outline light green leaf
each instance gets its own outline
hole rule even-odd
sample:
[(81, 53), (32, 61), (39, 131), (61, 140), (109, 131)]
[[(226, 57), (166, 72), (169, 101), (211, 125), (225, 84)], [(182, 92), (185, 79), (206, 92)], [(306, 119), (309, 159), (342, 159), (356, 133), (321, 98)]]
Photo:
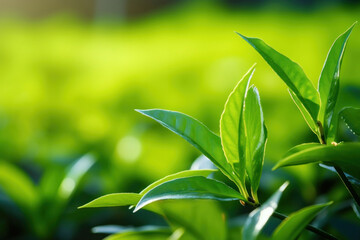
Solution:
[(26, 174), (15, 166), (3, 160), (0, 163), (0, 188), (8, 197), (13, 200), (26, 215), (31, 218), (36, 211), (37, 211), (39, 206), (39, 202), (37, 190), (33, 184), (31, 180)]
[(288, 185), (288, 182), (285, 182), (266, 202), (256, 209), (251, 212), (248, 218), (247, 218), (242, 231), (242, 239), (253, 240), (257, 239), (258, 236), (265, 225), (277, 207), (282, 194)]
[(220, 133), (222, 146), (227, 160), (230, 164), (239, 163), (239, 166), (236, 170), (239, 176), (242, 191), (244, 195), (248, 195), (246, 190), (245, 181), (246, 159), (239, 156), (241, 151), (240, 146), (243, 143), (240, 143), (240, 128), (244, 105), (245, 101), (245, 97), (249, 84), (251, 78), (255, 70), (255, 65), (250, 68), (250, 69), (243, 77), (239, 82), (234, 89), (230, 94), (226, 102), (220, 121)]
[(309, 113), (312, 118), (314, 122), (316, 122), (319, 109), (319, 95), (317, 91), (310, 80), (308, 79), (303, 70), (299, 65), (280, 53), (275, 50), (269, 46), (263, 41), (257, 38), (250, 38), (242, 35), (238, 33), (241, 37), (251, 45), (264, 59), (273, 69), (286, 84), (296, 95)]
[(353, 176), (358, 179), (360, 179), (360, 143), (354, 143), (348, 143), (338, 144), (337, 146), (329, 145), (323, 145), (306, 149), (286, 157), (276, 164), (275, 169), (281, 167), (297, 165), (312, 163), (323, 163), (330, 166), (334, 165), (338, 166), (345, 172)]
[(209, 169), (207, 170), (187, 170), (183, 171), (173, 174), (167, 176), (161, 179), (160, 179), (149, 185), (143, 190), (140, 193), (141, 196), (145, 195), (146, 193), (155, 187), (165, 182), (179, 178), (189, 177), (194, 176), (201, 176), (205, 177), (218, 170)]
[(333, 203), (331, 202), (328, 203), (310, 206), (302, 209), (288, 216), (276, 229), (273, 234), (272, 239), (277, 240), (289, 240), (296, 239), (302, 231), (320, 211), (324, 208)]
[(321, 135), (317, 124), (313, 119), (309, 112), (308, 112), (303, 104), (293, 91), (290, 89), (288, 89), (288, 91), (291, 97), (295, 104), (298, 108), (310, 129), (317, 135), (319, 139), (321, 139)]
[(245, 102), (245, 107), (243, 115), (240, 136), (241, 141), (240, 148), (240, 153), (242, 159), (246, 159), (246, 170), (250, 180), (251, 191), (253, 196), (256, 203), (258, 202), (257, 195), (257, 190), (259, 186), (262, 169), (264, 162), (264, 157), (265, 149), (267, 138), (267, 131), (265, 126), (263, 114), (258, 91), (253, 85), (248, 91)]
[(207, 157), (231, 180), (238, 184), (232, 168), (230, 164), (228, 164), (222, 149), (220, 137), (215, 134), (209, 130), (206, 126), (197, 120), (192, 118), (189, 116), (182, 113), (166, 110), (155, 109), (151, 110), (135, 110), (155, 120), (165, 127), (182, 137), (200, 151)]
[(86, 208), (105, 207), (116, 207), (121, 206), (136, 205), (141, 198), (141, 195), (137, 193), (115, 193), (111, 194), (108, 194), (100, 197), (86, 204), (79, 207), (80, 208)]
[(321, 106), (320, 104), (319, 119), (323, 124), (325, 137), (331, 142), (335, 138), (334, 131), (329, 135), (329, 131), (332, 120), (337, 99), (339, 90), (339, 82), (340, 70), (343, 56), (346, 46), (349, 37), (355, 24), (355, 22), (348, 30), (337, 38), (333, 44), (328, 54), (323, 67), (320, 77), (318, 85), (318, 90), (320, 94)]
[(355, 134), (359, 136), (360, 136), (360, 108), (358, 108), (346, 107), (340, 111), (339, 115), (344, 121), (349, 129)]
[(177, 179), (173, 180), (163, 183), (152, 189), (143, 196), (138, 203), (134, 211), (135, 212), (147, 205), (154, 202), (161, 200), (176, 199), (211, 199), (224, 201), (239, 200), (247, 201), (241, 194), (225, 184), (216, 180), (208, 179), (204, 177), (196, 176), (190, 177)]

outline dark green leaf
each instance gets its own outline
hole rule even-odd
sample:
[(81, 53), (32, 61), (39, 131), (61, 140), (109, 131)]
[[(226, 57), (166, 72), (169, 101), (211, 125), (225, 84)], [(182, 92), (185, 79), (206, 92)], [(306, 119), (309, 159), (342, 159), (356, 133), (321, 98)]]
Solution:
[(236, 170), (239, 176), (241, 187), (242, 194), (245, 196), (249, 195), (247, 194), (245, 182), (246, 159), (240, 156), (241, 149), (240, 148), (240, 134), (241, 122), (245, 100), (245, 96), (249, 85), (250, 80), (255, 70), (255, 66), (253, 66), (243, 77), (239, 82), (234, 89), (230, 94), (226, 102), (220, 121), (220, 131), (221, 141), (224, 151), (227, 160), (230, 164), (239, 163), (239, 166)]
[(246, 221), (243, 228), (242, 235), (242, 239), (253, 240), (257, 239), (258, 236), (260, 232), (263, 228), (271, 216), (276, 209), (279, 201), (283, 192), (286, 188), (288, 186), (288, 182), (285, 182), (267, 201), (258, 208), (252, 211)]
[(289, 240), (296, 239), (302, 231), (320, 211), (324, 208), (333, 203), (331, 202), (323, 204), (321, 204), (307, 207), (300, 210), (292, 214), (285, 219), (276, 229), (273, 234), (272, 239), (277, 240)]
[(360, 136), (360, 108), (358, 108), (346, 107), (340, 111), (339, 115), (344, 121), (349, 129), (355, 134), (359, 136)]
[(241, 142), (239, 151), (242, 159), (246, 159), (246, 171), (249, 177), (252, 195), (256, 203), (258, 202), (257, 191), (260, 181), (264, 159), (265, 148), (267, 137), (267, 131), (265, 126), (263, 114), (260, 101), (260, 97), (256, 87), (252, 86), (248, 91), (246, 96), (245, 105), (245, 109), (243, 114), (242, 121), (240, 136)]
[(236, 200), (240, 200), (247, 201), (241, 194), (230, 187), (221, 182), (203, 177), (196, 176), (194, 177), (190, 177), (177, 179), (173, 180), (163, 183), (152, 189), (144, 195), (138, 203), (134, 211), (135, 212), (145, 206), (149, 204), (160, 200), (175, 199), (212, 199), (226, 201)]
[(331, 124), (338, 95), (339, 89), (339, 81), (340, 71), (343, 55), (346, 47), (347, 41), (355, 24), (353, 24), (348, 30), (337, 38), (333, 44), (329, 52), (324, 64), (320, 77), (318, 86), (318, 90), (320, 94), (321, 106), (320, 104), (319, 119), (323, 124), (325, 136), (327, 140), (331, 143), (335, 138), (335, 132), (329, 133), (330, 126)]
[(222, 149), (220, 137), (215, 134), (208, 129), (205, 125), (194, 119), (189, 116), (182, 113), (171, 111), (165, 110), (155, 109), (153, 110), (136, 110), (139, 112), (155, 120), (165, 127), (184, 138), (187, 141), (203, 153), (207, 157), (230, 179), (237, 183), (233, 170), (231, 166), (227, 161), (225, 157)]
[(299, 99), (309, 113), (315, 123), (317, 122), (317, 117), (319, 109), (319, 95), (317, 91), (310, 80), (308, 79), (303, 70), (299, 65), (280, 53), (275, 50), (269, 46), (263, 41), (257, 38), (250, 38), (242, 35), (238, 33), (241, 37), (251, 45), (264, 59), (287, 85), (295, 94)]
[(282, 167), (288, 166), (305, 164), (312, 163), (323, 163), (327, 165), (336, 165), (340, 167), (343, 171), (353, 176), (358, 179), (360, 179), (360, 143), (344, 143), (336, 146), (331, 145), (323, 146), (325, 145), (310, 148), (303, 150), (291, 155), (286, 157), (276, 164), (275, 169)]

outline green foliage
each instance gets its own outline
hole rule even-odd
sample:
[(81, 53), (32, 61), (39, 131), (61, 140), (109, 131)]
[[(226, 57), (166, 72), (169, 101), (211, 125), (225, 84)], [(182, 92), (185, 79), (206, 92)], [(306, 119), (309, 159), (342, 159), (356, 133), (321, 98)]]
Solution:
[(278, 206), (281, 196), (283, 192), (286, 188), (288, 186), (288, 182), (285, 182), (279, 189), (279, 190), (274, 193), (261, 207), (257, 208), (250, 213), (244, 225), (244, 227), (242, 233), (242, 238), (245, 239), (252, 240), (257, 239), (258, 235), (272, 215)]
[(323, 209), (333, 203), (331, 202), (323, 204), (321, 204), (307, 207), (293, 213), (283, 221), (282, 222), (275, 230), (273, 234), (272, 239), (277, 240), (288, 240), (297, 239), (299, 235), (301, 232), (312, 219)]
[(85, 155), (78, 160), (61, 174), (54, 174), (55, 170), (44, 176), (40, 184), (36, 185), (19, 169), (13, 165), (2, 161), (0, 164), (0, 189), (4, 191), (8, 196), (21, 210), (24, 214), (26, 219), (29, 223), (29, 231), (39, 238), (46, 238), (50, 236), (55, 229), (56, 225), (71, 197), (77, 189), (82, 179), (86, 173), (95, 162), (94, 158), (90, 155)]
[(339, 114), (339, 115), (344, 121), (349, 129), (355, 134), (359, 136), (360, 136), (360, 120), (359, 122), (360, 116), (360, 109), (358, 108), (347, 107), (347, 108), (342, 109)]

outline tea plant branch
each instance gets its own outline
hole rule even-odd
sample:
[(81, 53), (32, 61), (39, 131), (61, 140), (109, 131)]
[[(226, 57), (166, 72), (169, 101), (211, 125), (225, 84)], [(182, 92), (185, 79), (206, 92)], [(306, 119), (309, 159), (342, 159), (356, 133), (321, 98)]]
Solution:
[(359, 195), (358, 195), (350, 182), (344, 173), (338, 166), (334, 166), (335, 169), (338, 175), (343, 183), (346, 187), (349, 192), (357, 204), (359, 207), (360, 205), (360, 199)]
[[(357, 204), (359, 207), (360, 205), (360, 199), (359, 195), (358, 195), (350, 182), (340, 167), (336, 166), (334, 166), (334, 168), (341, 180), (347, 189), (350, 194), (353, 198)], [(318, 124), (321, 136), (320, 143), (324, 145), (326, 145), (326, 141), (325, 139), (323, 127), (320, 121), (318, 121)]]
[[(336, 240), (338, 239), (334, 236), (320, 229), (309, 224), (309, 225), (306, 226), (306, 229), (324, 238), (325, 239), (332, 240)], [(281, 213), (275, 211), (272, 216), (273, 216), (281, 220), (285, 220), (287, 217), (287, 216)]]

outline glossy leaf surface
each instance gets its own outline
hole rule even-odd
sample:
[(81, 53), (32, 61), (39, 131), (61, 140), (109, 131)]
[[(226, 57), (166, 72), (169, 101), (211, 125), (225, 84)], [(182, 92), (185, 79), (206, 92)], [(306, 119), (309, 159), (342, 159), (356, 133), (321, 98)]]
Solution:
[(240, 200), (247, 201), (241, 194), (230, 187), (221, 182), (203, 177), (196, 176), (194, 177), (190, 177), (177, 179), (173, 180), (163, 183), (152, 189), (144, 195), (138, 203), (134, 211), (135, 212), (147, 205), (153, 202), (161, 200), (174, 199), (210, 199), (226, 201), (236, 200)]
[(250, 38), (239, 34), (242, 38), (250, 44), (264, 59), (272, 68), (286, 84), (296, 95), (309, 113), (314, 121), (316, 122), (320, 104), (319, 95), (317, 91), (310, 80), (308, 79), (303, 70), (299, 65), (280, 53), (275, 50), (269, 46), (263, 41), (257, 38)]
[(177, 112), (165, 110), (154, 109), (152, 110), (136, 110), (141, 113), (155, 120), (165, 127), (182, 137), (200, 151), (214, 163), (229, 179), (234, 180), (233, 170), (229, 164), (226, 159), (222, 149), (220, 137), (215, 134), (211, 131), (203, 124), (187, 115)]
[(241, 129), (240, 140), (241, 138), (240, 147), (241, 158), (246, 159), (246, 171), (249, 177), (250, 181), (251, 190), (252, 194), (256, 201), (258, 201), (257, 196), (257, 190), (259, 186), (262, 169), (264, 163), (264, 159), (265, 147), (267, 139), (267, 131), (265, 126), (263, 114), (258, 91), (253, 85), (248, 91), (245, 102), (245, 110), (243, 114)]
[(236, 170), (239, 176), (242, 186), (242, 190), (245, 194), (246, 190), (245, 183), (245, 179), (246, 159), (240, 156), (241, 148), (240, 136), (241, 122), (244, 106), (245, 101), (245, 97), (249, 84), (251, 78), (255, 70), (255, 66), (253, 66), (243, 77), (239, 82), (234, 89), (230, 94), (226, 102), (220, 121), (220, 133), (222, 145), (227, 160), (230, 164), (237, 163), (239, 167)]
[(307, 207), (300, 210), (290, 215), (284, 220), (282, 222), (276, 229), (273, 234), (272, 239), (277, 240), (288, 240), (297, 239), (297, 238), (302, 231), (322, 209), (326, 207), (332, 203), (333, 202), (328, 202), (330, 203), (321, 204)]
[(251, 212), (248, 218), (247, 218), (242, 231), (242, 239), (255, 240), (259, 236), (260, 232), (263, 228), (277, 207), (282, 194), (288, 185), (288, 182), (285, 182), (266, 202), (256, 209)]
[(183, 171), (173, 174), (167, 176), (161, 179), (160, 179), (149, 185), (143, 190), (140, 193), (142, 196), (155, 187), (165, 182), (179, 178), (189, 177), (194, 176), (201, 176), (206, 177), (217, 170), (208, 169), (206, 170), (187, 170)]
[(360, 136), (360, 109), (358, 108), (347, 107), (347, 108), (342, 109), (340, 113), (339, 114), (340, 116), (344, 121), (349, 129), (355, 134), (359, 136)]
[(337, 100), (339, 89), (339, 82), (340, 70), (343, 56), (346, 46), (349, 37), (354, 26), (354, 23), (348, 30), (337, 38), (333, 44), (328, 54), (323, 67), (320, 77), (318, 87), (321, 102), (319, 114), (319, 119), (323, 124), (325, 136), (326, 138), (330, 137), (330, 141), (334, 139), (334, 134), (332, 133), (328, 136), (329, 129), (331, 124), (334, 112), (335, 105)]
[(78, 208), (85, 208), (104, 207), (114, 207), (121, 206), (136, 205), (141, 198), (141, 195), (137, 193), (115, 193), (111, 194), (108, 194), (100, 197)]
[(279, 162), (277, 164), (274, 169), (281, 167), (296, 165), (306, 164), (311, 163), (323, 163), (327, 165), (336, 165), (340, 167), (343, 171), (353, 176), (358, 179), (360, 179), (360, 143), (352, 143), (344, 143), (336, 146), (330, 145), (323, 146), (325, 145), (310, 148), (303, 150), (291, 155), (286, 157)]

